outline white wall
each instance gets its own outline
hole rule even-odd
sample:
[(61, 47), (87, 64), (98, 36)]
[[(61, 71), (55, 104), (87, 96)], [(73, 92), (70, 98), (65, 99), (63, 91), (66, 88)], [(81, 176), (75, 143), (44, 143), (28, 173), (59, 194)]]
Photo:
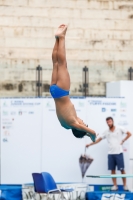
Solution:
[(31, 173), (35, 171), (41, 171), (41, 148), (42, 122), (42, 105), (40, 99), (34, 99), (2, 99), (1, 102), (1, 159), (1, 184), (17, 184), (27, 182), (32, 182)]
[[(75, 138), (70, 130), (65, 130), (60, 124), (56, 115), (54, 102), (52, 98), (36, 99), (7, 99), (1, 101), (1, 175), (1, 183), (11, 184), (31, 182), (32, 181), (31, 172), (49, 171), (54, 177), (57, 182), (81, 182), (82, 180), (79, 164), (79, 158), (84, 152), (86, 143), (92, 142), (88, 137), (81, 139)], [(91, 128), (102, 134), (105, 129), (109, 127), (106, 126), (105, 118), (109, 115), (113, 116), (117, 124), (121, 121), (121, 116), (115, 111), (120, 110), (121, 103), (125, 105), (125, 99), (115, 98), (91, 98), (83, 99), (77, 98), (75, 99), (71, 99), (76, 109), (78, 116)], [(104, 174), (110, 173), (107, 169), (107, 143), (106, 140), (101, 142), (101, 144), (96, 145), (86, 151), (94, 160), (90, 166), (86, 174)], [(87, 179), (86, 177), (85, 181), (91, 184), (92, 183), (96, 184), (101, 183), (108, 184), (112, 181), (108, 179)], [(128, 148), (124, 155), (128, 160)], [(5, 135), (5, 129), (11, 133)], [(128, 171), (128, 162), (126, 162), (126, 168)], [(23, 111), (21, 116), (18, 111)], [(2, 129), (4, 125), (6, 128)]]

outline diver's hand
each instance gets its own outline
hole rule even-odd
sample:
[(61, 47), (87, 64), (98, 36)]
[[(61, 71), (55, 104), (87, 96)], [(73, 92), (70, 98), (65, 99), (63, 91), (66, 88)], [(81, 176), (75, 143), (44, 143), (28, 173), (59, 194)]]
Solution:
[[(99, 143), (102, 139), (100, 136), (96, 141), (88, 144), (86, 144), (86, 148), (87, 148), (95, 144)], [(97, 135), (98, 135), (98, 134), (97, 133)]]
[(87, 144), (86, 147), (87, 148), (91, 146), (91, 144)]

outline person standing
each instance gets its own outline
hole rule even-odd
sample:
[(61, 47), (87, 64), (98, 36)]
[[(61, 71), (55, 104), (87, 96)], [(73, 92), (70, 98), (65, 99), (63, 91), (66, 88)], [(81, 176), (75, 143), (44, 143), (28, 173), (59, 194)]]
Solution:
[[(108, 143), (108, 170), (111, 170), (111, 175), (116, 174), (116, 168), (121, 171), (121, 174), (126, 174), (124, 164), (123, 152), (122, 145), (131, 135), (132, 134), (128, 131), (125, 131), (125, 129), (118, 127), (117, 128), (114, 124), (114, 121), (112, 117), (107, 117), (106, 120), (107, 124), (109, 128), (109, 129), (104, 132), (102, 136), (97, 139), (94, 143), (87, 144), (86, 147), (90, 147), (92, 145), (99, 143), (101, 140), (106, 138)], [(117, 182), (116, 178), (112, 178), (113, 184), (111, 190), (114, 191), (118, 190)], [(123, 182), (123, 189), (126, 191), (128, 191), (128, 188), (126, 184), (126, 178), (122, 178)], [(123, 140), (123, 134), (127, 135), (126, 136)]]

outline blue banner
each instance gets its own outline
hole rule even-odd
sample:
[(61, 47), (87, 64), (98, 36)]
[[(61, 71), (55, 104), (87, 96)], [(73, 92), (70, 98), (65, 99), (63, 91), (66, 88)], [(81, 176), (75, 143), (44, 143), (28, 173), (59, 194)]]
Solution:
[(87, 192), (86, 195), (86, 200), (133, 200), (133, 193), (129, 192), (118, 192), (120, 191), (114, 192), (100, 192), (96, 191), (98, 192)]

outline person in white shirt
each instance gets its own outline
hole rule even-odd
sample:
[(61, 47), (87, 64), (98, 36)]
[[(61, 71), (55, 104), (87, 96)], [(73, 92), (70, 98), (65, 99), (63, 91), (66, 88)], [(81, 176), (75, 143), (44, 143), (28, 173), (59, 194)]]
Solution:
[[(107, 117), (106, 120), (107, 124), (109, 128), (109, 129), (104, 132), (102, 136), (97, 139), (94, 143), (87, 144), (86, 147), (90, 147), (92, 145), (99, 143), (101, 140), (106, 138), (108, 143), (108, 169), (111, 170), (111, 174), (116, 174), (116, 165), (119, 171), (120, 170), (122, 174), (124, 174), (126, 173), (124, 169), (124, 163), (123, 152), (122, 145), (131, 135), (132, 134), (128, 131), (125, 131), (125, 129), (117, 127), (114, 125), (114, 121), (112, 117)], [(113, 191), (119, 190), (118, 189), (116, 178), (112, 178), (113, 184), (113, 185), (111, 189)], [(128, 189), (126, 183), (126, 178), (122, 178), (123, 180), (123, 188), (126, 192)], [(123, 140), (123, 134), (126, 134), (126, 136)]]

